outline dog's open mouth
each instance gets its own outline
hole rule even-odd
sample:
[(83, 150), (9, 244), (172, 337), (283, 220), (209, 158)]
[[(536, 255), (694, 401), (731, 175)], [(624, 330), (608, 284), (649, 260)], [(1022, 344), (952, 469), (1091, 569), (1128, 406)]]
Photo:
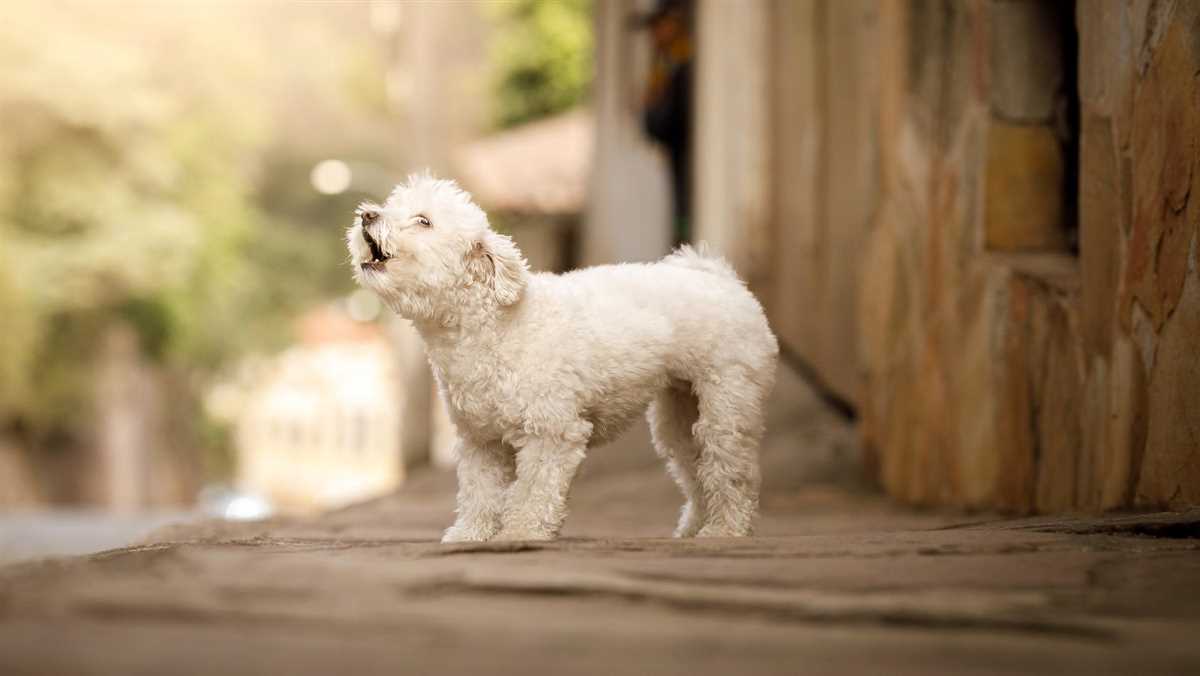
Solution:
[(363, 237), (369, 248), (372, 256), (372, 260), (362, 263), (361, 267), (374, 270), (382, 270), (390, 256), (386, 255), (379, 244), (370, 234), (365, 227), (362, 230)]

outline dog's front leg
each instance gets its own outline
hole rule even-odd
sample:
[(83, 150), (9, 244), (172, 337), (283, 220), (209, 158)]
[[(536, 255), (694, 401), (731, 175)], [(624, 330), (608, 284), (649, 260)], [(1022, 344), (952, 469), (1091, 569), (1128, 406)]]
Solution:
[(514, 455), (500, 443), (478, 445), (460, 438), (456, 450), (458, 458), (457, 471), (458, 484), (457, 503), (457, 518), (455, 524), (445, 531), (442, 543), (460, 542), (487, 541), (500, 530), (502, 513), (505, 503), (505, 492), (514, 479)]
[(566, 516), (566, 501), (571, 483), (586, 453), (586, 439), (569, 441), (558, 438), (537, 438), (526, 443), (517, 454), (517, 478), (507, 492), (502, 528), (494, 540), (551, 540), (556, 537)]

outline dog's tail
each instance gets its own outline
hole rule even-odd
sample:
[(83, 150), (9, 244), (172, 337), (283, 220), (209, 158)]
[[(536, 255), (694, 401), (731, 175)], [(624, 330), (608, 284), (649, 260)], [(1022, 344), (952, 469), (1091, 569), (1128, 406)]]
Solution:
[(699, 270), (737, 281), (743, 283), (733, 268), (722, 256), (711, 253), (706, 243), (702, 242), (695, 247), (685, 243), (662, 260), (664, 264), (681, 266)]

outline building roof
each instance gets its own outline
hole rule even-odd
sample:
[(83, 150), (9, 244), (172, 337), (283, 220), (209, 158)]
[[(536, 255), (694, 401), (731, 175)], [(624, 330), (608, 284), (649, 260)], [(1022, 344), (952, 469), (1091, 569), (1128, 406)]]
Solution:
[(455, 156), (457, 171), (463, 184), (486, 209), (530, 214), (563, 215), (582, 213), (585, 204), (592, 160), (594, 119), (590, 111), (580, 108), (560, 115), (526, 124), (468, 144)]
[(355, 321), (333, 303), (313, 308), (303, 314), (296, 322), (297, 336), (301, 344), (310, 346), (333, 343), (369, 342), (381, 339), (384, 335), (381, 329), (376, 323)]

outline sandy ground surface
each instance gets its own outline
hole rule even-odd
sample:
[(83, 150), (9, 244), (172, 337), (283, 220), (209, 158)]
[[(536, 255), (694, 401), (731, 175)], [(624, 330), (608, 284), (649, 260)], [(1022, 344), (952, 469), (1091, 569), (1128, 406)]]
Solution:
[(858, 484), (853, 431), (794, 378), (783, 377), (772, 413), (770, 438), (764, 450), (764, 513), (757, 537), (737, 540), (670, 540), (679, 498), (651, 452), (642, 429), (590, 458), (572, 497), (572, 513), (562, 541), (536, 544), (442, 545), (435, 540), (451, 518), (453, 479), (442, 472), (419, 474), (400, 494), (312, 519), (238, 524), (212, 522), (162, 529), (142, 544), (81, 557), (48, 559), (0, 567), (0, 674), (425, 673), (473, 674), (1036, 673), (1200, 673), (1200, 512), (1009, 520), (995, 515), (907, 510), (890, 503)]

